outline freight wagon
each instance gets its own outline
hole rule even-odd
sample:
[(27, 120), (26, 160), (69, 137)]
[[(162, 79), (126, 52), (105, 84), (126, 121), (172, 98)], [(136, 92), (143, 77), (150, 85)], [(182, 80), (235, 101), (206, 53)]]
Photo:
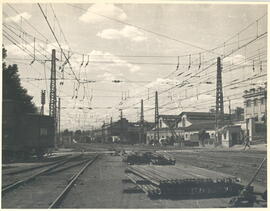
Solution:
[(49, 116), (42, 115), (36, 114), (28, 114), (20, 115), (20, 108), (16, 102), (11, 100), (4, 100), (3, 103), (2, 136), (2, 151), (4, 159), (15, 158), (21, 158), (26, 157), (32, 155), (42, 156), (49, 149), (54, 147), (54, 125), (53, 118)]

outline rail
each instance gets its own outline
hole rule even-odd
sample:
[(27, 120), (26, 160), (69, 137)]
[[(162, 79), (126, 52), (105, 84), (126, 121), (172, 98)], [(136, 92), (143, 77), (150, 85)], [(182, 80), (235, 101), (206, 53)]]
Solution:
[(76, 156), (75, 156), (68, 158), (65, 160), (61, 162), (49, 167), (42, 170), (24, 179), (19, 180), (13, 183), (2, 188), (2, 196), (8, 192), (20, 186), (21, 185), (26, 183), (34, 179), (39, 176), (52, 170), (74, 159), (75, 158), (82, 156), (80, 155)]
[(73, 175), (70, 179), (68, 184), (65, 188), (51, 204), (48, 209), (55, 208), (59, 207), (59, 206), (65, 197), (66, 195), (71, 189), (74, 184), (81, 174), (85, 171), (87, 167), (93, 163), (98, 157), (98, 155), (96, 155), (96, 156), (88, 161), (80, 170), (80, 171)]

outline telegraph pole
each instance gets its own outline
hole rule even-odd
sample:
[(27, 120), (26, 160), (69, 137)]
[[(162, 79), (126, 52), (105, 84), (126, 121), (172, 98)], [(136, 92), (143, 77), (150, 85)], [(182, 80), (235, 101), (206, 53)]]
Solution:
[(120, 139), (122, 143), (124, 138), (123, 129), (123, 113), (121, 108), (120, 110)]
[(156, 127), (155, 136), (155, 141), (159, 141), (159, 117), (158, 102), (158, 93), (156, 90), (155, 95), (155, 129)]
[(54, 124), (54, 143), (56, 149), (57, 147), (57, 142), (56, 138), (57, 130), (57, 118), (56, 111), (57, 113), (56, 106), (57, 101), (56, 96), (56, 52), (54, 48), (52, 51), (51, 65), (51, 69), (50, 86), (50, 94), (49, 111), (49, 115), (53, 118)]
[(112, 139), (113, 130), (112, 127), (112, 116), (110, 119), (110, 135)]
[(224, 106), (223, 99), (222, 82), (222, 74), (221, 59), (219, 56), (217, 59), (217, 76), (216, 93), (216, 113), (215, 117), (216, 131), (216, 144), (218, 140), (218, 134), (217, 132), (219, 127), (222, 127), (224, 124)]
[(45, 96), (46, 90), (41, 90), (41, 107), (40, 114), (43, 115), (44, 115), (44, 110), (45, 100)]
[(143, 99), (141, 99), (141, 107), (140, 122), (140, 128), (139, 139), (139, 143), (145, 142), (144, 141), (144, 114), (143, 103)]
[(265, 115), (264, 122), (266, 130), (265, 133), (265, 143), (267, 143), (267, 81), (265, 84), (264, 96), (265, 108)]
[(120, 119), (121, 121), (123, 117), (123, 113), (121, 108), (120, 110)]
[(231, 125), (232, 125), (232, 121), (231, 108), (231, 100), (229, 98), (229, 116), (230, 120), (229, 118), (230, 124)]

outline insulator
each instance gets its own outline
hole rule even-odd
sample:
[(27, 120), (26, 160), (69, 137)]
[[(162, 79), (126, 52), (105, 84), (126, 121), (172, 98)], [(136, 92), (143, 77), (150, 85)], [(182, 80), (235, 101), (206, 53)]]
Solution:
[(191, 67), (191, 55), (189, 55), (189, 62), (188, 71)]
[(177, 71), (179, 68), (179, 55), (178, 57), (178, 61), (176, 69)]
[(199, 59), (199, 65), (198, 69), (202, 68), (201, 67), (201, 54), (200, 52)]

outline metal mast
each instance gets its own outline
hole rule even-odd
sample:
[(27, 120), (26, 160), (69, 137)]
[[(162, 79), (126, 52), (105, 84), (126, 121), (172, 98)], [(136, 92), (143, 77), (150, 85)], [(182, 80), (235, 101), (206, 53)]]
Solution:
[(40, 114), (43, 115), (44, 115), (44, 111), (45, 99), (46, 90), (41, 90), (41, 107)]
[(217, 127), (222, 126), (223, 126), (224, 122), (224, 106), (223, 99), (222, 82), (222, 73), (221, 60), (219, 56), (217, 59), (217, 76), (216, 93), (216, 123)]
[(155, 95), (155, 130), (156, 128), (155, 135), (155, 141), (159, 141), (159, 118), (158, 103), (158, 93), (156, 90)]
[(56, 147), (56, 143), (57, 125), (57, 108), (56, 87), (56, 52), (54, 48), (52, 51), (51, 68), (50, 86), (50, 95), (49, 110), (49, 114), (52, 118), (53, 116), (54, 124), (54, 130), (55, 132), (54, 137), (54, 142)]
[(58, 101), (58, 122), (57, 120), (58, 126), (58, 137), (59, 135), (58, 139), (60, 144), (61, 144), (61, 131), (60, 133), (61, 127), (60, 123), (61, 117), (61, 100), (59, 96)]
[(140, 143), (144, 142), (144, 112), (143, 103), (143, 99), (141, 99), (141, 109), (140, 122), (140, 126), (139, 141)]
[(221, 59), (219, 56), (217, 59), (217, 75), (216, 92), (216, 112), (215, 116), (216, 132), (215, 138), (216, 140), (216, 144), (220, 144), (220, 137), (218, 131), (218, 129), (224, 125), (224, 106), (223, 99), (222, 82), (222, 74)]

